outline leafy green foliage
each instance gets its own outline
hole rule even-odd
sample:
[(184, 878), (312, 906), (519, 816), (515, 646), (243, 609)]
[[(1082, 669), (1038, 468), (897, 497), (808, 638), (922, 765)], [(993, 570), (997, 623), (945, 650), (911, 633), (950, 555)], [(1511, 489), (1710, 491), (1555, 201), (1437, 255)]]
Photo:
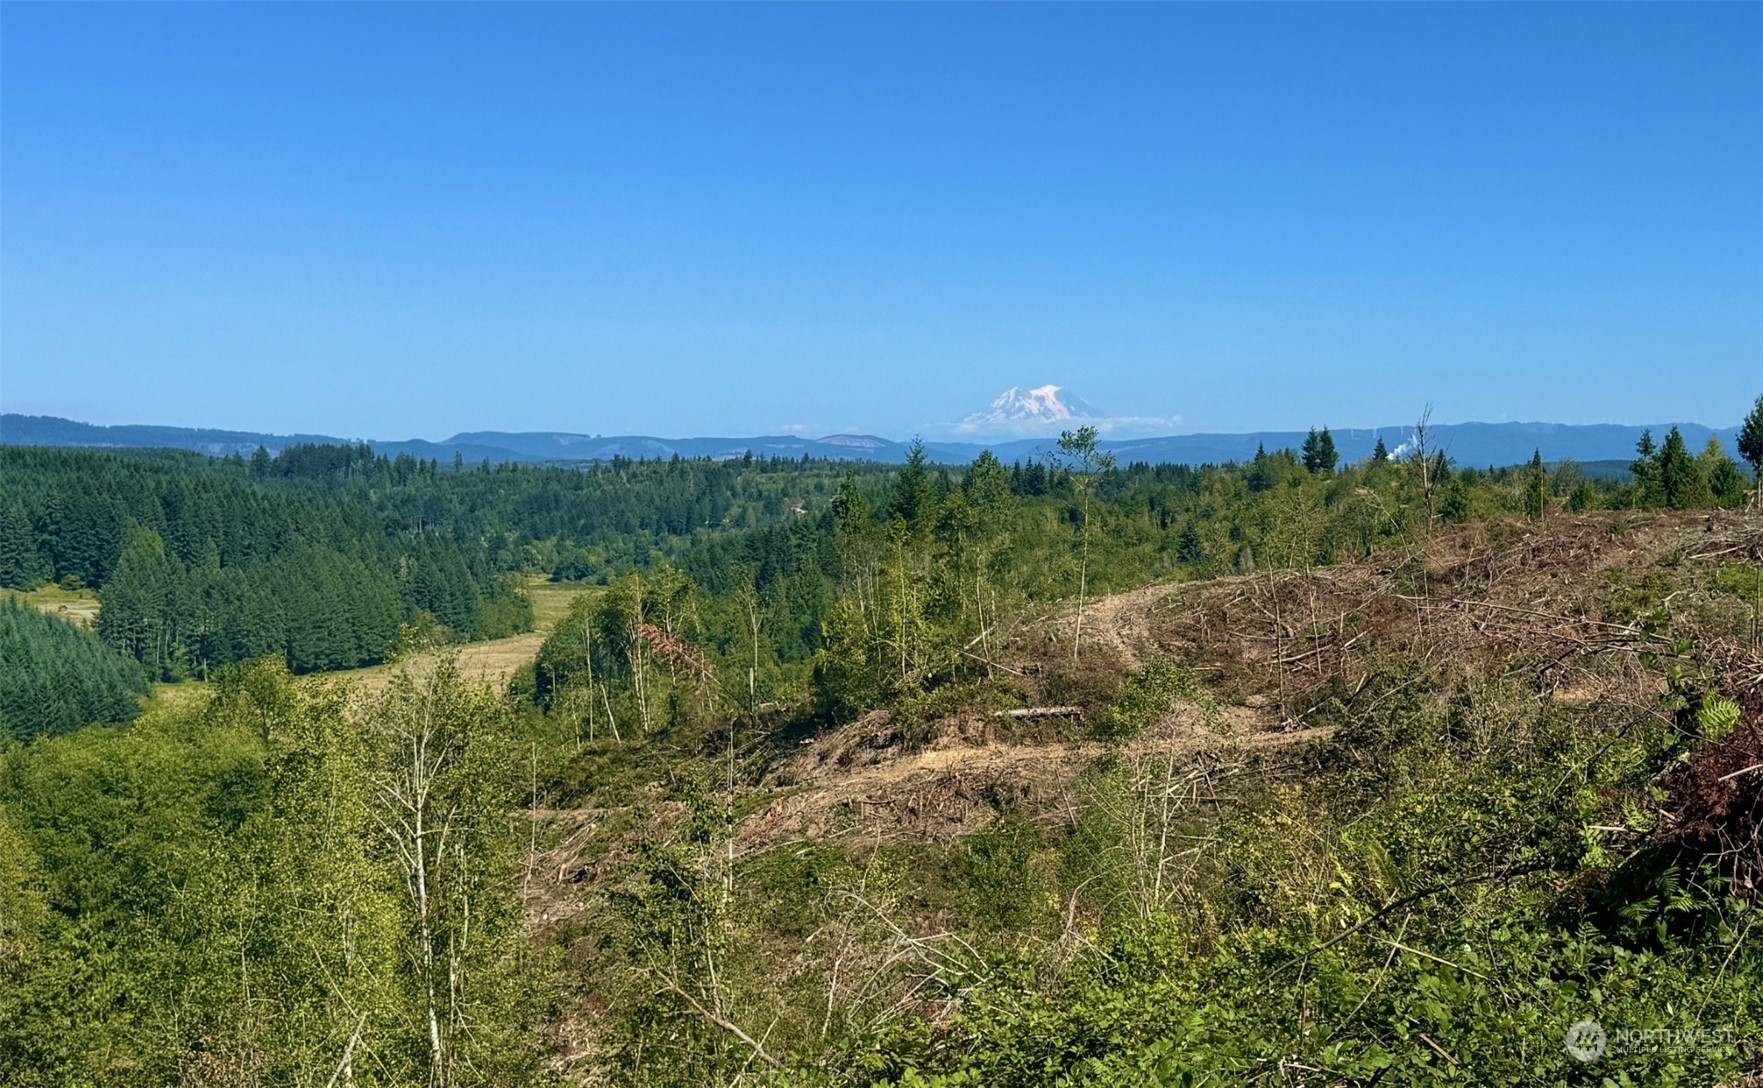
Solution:
[(1006, 818), (993, 827), (962, 840), (949, 861), (959, 890), (959, 905), (966, 917), (981, 931), (1021, 931), (1029, 929), (1038, 909), (1055, 889), (1046, 886), (1045, 873), (1036, 870), (1033, 864), (1039, 840), (1032, 827), (1019, 821)]
[(1763, 565), (1748, 563), (1727, 563), (1720, 567), (1716, 576), (1716, 587), (1722, 591), (1747, 599), (1763, 598)]
[(1148, 664), (1140, 673), (1124, 682), (1096, 731), (1101, 738), (1117, 740), (1131, 738), (1169, 712), (1179, 699), (1196, 695), (1198, 686), (1192, 673), (1167, 660), (1157, 660)]
[[(89, 729), (0, 753), (0, 1077), (8, 1085), (179, 1083), (325, 1083), (347, 1066), (361, 1085), (535, 1083), (540, 1077), (531, 1026), (547, 1011), (549, 965), (520, 935), (516, 839), (506, 817), (516, 799), (511, 724), (502, 701), (446, 672), (398, 687), (362, 721), (350, 717), (341, 688), (297, 685), (279, 665), (227, 672), (209, 703), (184, 712), (158, 711), (127, 729)], [(424, 795), (410, 792), (412, 768), (423, 769)]]
[[(1581, 895), (1625, 880), (1622, 862), (1582, 854), (1577, 840), (1621, 795), (1640, 796), (1677, 741), (1669, 731), (1624, 731), (1615, 761), (1608, 738), (1497, 716), (1505, 729), (1470, 746), (1439, 746), (1445, 723), (1403, 724), (1432, 714), (1424, 697), (1394, 711), (1375, 710), (1378, 734), (1420, 738), (1381, 759), (1377, 787), (1340, 777), (1341, 755), (1319, 750), (1311, 773), (1240, 806), (1217, 826), (1219, 867), (1195, 871), (1189, 883), (1198, 895), (1170, 899), (1161, 910), (1108, 912), (1073, 964), (1052, 982), (1003, 970), (987, 972), (958, 1014), (928, 1039), (905, 1029), (883, 1035), (863, 1057), (877, 1084), (1284, 1084), (1283, 1070), (1319, 1070), (1328, 1082), (1578, 1084), (1589, 1074), (1612, 1083), (1715, 1084), (1746, 1061), (1737, 1043), (1763, 1024), (1763, 957), (1747, 940), (1749, 903), (1694, 891), (1699, 886), (1666, 870), (1616, 916), (1583, 911)], [(1616, 1032), (1701, 1026), (1718, 1032), (1707, 1045), (1617, 1048), (1591, 1066), (1565, 1053), (1567, 1026), (1587, 1017)], [(1066, 853), (1075, 862), (1109, 838), (1094, 830), (1126, 793), (1093, 790)], [(1651, 920), (1660, 912), (1694, 911), (1713, 921), (1698, 938), (1660, 937)], [(1106, 888), (1105, 870), (1079, 863), (1067, 872), (1078, 895)], [(1426, 690), (1425, 672), (1402, 671), (1381, 686), (1385, 692)], [(1103, 774), (1125, 784), (1138, 772), (1119, 766)], [(1141, 794), (1140, 811), (1154, 810), (1161, 788)], [(1205, 825), (1191, 824), (1176, 840), (1191, 843)], [(1335, 744), (1352, 750), (1363, 740), (1345, 736)]]
[(1737, 703), (1709, 692), (1705, 695), (1697, 711), (1698, 732), (1702, 738), (1709, 741), (1719, 741), (1732, 732), (1741, 719), (1741, 708)]

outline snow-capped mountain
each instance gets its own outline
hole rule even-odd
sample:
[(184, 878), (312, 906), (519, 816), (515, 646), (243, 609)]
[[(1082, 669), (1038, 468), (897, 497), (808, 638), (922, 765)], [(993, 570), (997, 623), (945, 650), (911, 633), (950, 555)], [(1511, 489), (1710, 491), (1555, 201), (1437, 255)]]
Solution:
[(1066, 421), (1102, 418), (1101, 413), (1068, 390), (1050, 384), (1034, 388), (1012, 387), (996, 398), (987, 410), (969, 415), (963, 421), (963, 426), (969, 428), (996, 428), (1015, 429), (1028, 425), (1061, 423)]

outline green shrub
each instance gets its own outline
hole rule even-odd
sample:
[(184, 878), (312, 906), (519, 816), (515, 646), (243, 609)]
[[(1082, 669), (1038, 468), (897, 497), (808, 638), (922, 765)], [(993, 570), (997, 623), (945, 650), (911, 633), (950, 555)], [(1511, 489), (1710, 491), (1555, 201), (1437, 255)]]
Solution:
[(1127, 679), (1121, 686), (1095, 731), (1099, 738), (1110, 740), (1129, 739), (1173, 710), (1179, 700), (1193, 696), (1200, 689), (1192, 673), (1169, 661), (1160, 660), (1149, 663), (1139, 674)]

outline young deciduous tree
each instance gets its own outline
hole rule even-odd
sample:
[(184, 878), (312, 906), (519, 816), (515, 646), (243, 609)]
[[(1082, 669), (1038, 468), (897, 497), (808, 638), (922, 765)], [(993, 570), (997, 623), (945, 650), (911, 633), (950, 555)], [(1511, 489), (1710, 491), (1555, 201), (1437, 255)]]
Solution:
[(962, 491), (972, 518), (975, 539), (969, 553), (980, 652), (990, 671), (992, 634), (999, 617), (996, 592), (989, 576), (994, 559), (1007, 545), (1011, 505), (1009, 474), (990, 450), (981, 453), (970, 466), (962, 484)]
[(518, 1038), (521, 1004), (533, 990), (520, 974), (519, 949), (518, 865), (507, 816), (521, 801), (519, 754), (512, 741), (507, 707), (489, 688), (465, 682), (449, 661), (425, 678), (399, 677), (370, 715), (380, 740), (373, 817), (403, 887), (401, 938), (407, 962), (405, 997), (417, 1023), (423, 1082), (432, 1088), (517, 1082), (531, 1072)]
[(1083, 497), (1082, 522), (1080, 537), (1079, 590), (1074, 623), (1073, 660), (1077, 658), (1080, 645), (1084, 600), (1087, 590), (1087, 579), (1090, 539), (1091, 507), (1096, 473), (1112, 470), (1115, 462), (1112, 454), (1098, 452), (1096, 427), (1086, 426), (1074, 431), (1062, 432), (1058, 445), (1059, 455), (1065, 469), (1073, 474)]
[(1430, 427), (1432, 404), (1426, 404), (1415, 426), (1412, 439), (1414, 449), (1408, 459), (1416, 470), (1426, 515), (1426, 525), (1429, 531), (1437, 514), (1437, 493), (1439, 481), (1434, 471), (1433, 452), (1433, 433)]

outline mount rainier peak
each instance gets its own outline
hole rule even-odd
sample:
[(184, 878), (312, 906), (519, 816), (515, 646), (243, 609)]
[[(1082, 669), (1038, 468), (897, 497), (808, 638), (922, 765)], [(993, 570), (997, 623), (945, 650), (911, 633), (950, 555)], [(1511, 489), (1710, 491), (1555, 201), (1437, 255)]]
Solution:
[(996, 398), (987, 410), (969, 415), (962, 422), (968, 426), (1019, 426), (1025, 424), (1045, 424), (1076, 420), (1101, 418), (1101, 413), (1068, 390), (1049, 384), (1034, 388), (1012, 387)]

